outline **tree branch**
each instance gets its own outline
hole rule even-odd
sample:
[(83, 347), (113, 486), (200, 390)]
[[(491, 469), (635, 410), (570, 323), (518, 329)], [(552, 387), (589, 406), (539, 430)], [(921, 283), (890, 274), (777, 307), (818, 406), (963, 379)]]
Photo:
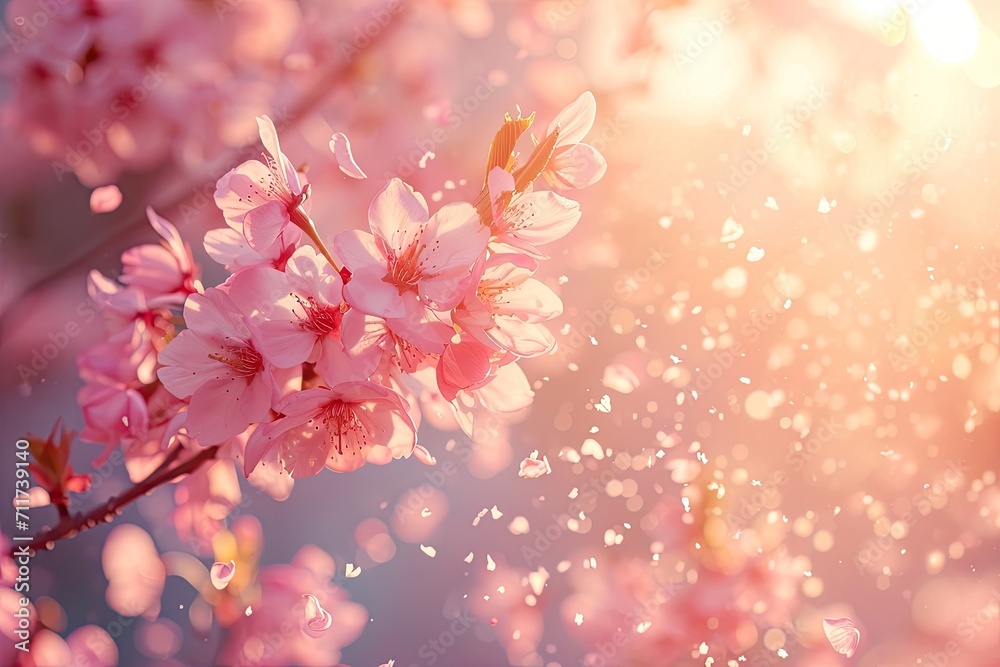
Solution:
[(22, 542), (15, 542), (9, 554), (14, 555), (15, 550), (27, 547), (34, 551), (50, 549), (50, 543), (69, 538), (102, 523), (111, 522), (121, 509), (137, 499), (147, 494), (156, 488), (183, 475), (194, 472), (207, 462), (215, 459), (221, 445), (215, 445), (204, 449), (194, 456), (173, 468), (162, 467), (118, 497), (112, 497), (86, 514), (79, 514), (74, 517), (67, 517), (54, 527), (38, 534), (26, 545)]

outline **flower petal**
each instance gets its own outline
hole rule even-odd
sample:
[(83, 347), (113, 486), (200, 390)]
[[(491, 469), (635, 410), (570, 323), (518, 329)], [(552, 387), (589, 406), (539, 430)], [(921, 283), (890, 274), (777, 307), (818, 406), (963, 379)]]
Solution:
[(90, 208), (93, 213), (107, 213), (116, 210), (120, 205), (123, 199), (121, 191), (116, 185), (101, 186), (92, 191), (90, 199)]
[(357, 179), (364, 179), (368, 177), (357, 164), (352, 154), (349, 139), (342, 133), (335, 133), (330, 141), (329, 145), (341, 171), (348, 176)]
[(231, 560), (227, 563), (219, 562), (215, 562), (212, 567), (210, 573), (211, 584), (218, 590), (223, 590), (235, 575), (236, 566), (235, 561)]
[(839, 618), (835, 619), (823, 619), (823, 628), (827, 638), (834, 650), (848, 657), (852, 657), (857, 649), (860, 642), (860, 632), (855, 626), (854, 622), (848, 618)]

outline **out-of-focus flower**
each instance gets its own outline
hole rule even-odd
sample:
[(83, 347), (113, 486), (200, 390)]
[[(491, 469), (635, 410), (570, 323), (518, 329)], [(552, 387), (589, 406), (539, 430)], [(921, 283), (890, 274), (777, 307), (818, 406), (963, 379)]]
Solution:
[(152, 539), (142, 528), (132, 524), (121, 524), (112, 529), (103, 546), (102, 563), (105, 576), (108, 580), (106, 598), (110, 607), (119, 613), (128, 616), (143, 616), (154, 619), (160, 612), (160, 597), (163, 591), (166, 575), (166, 570)]
[(368, 622), (368, 614), (363, 606), (350, 602), (344, 590), (329, 582), (335, 572), (335, 562), (325, 553), (314, 546), (302, 547), (289, 565), (273, 565), (262, 568), (259, 575), (259, 595), (252, 603), (253, 614), (239, 617), (231, 627), (228, 638), (219, 655), (219, 665), (234, 665), (262, 661), (267, 650), (267, 664), (275, 666), (296, 665), (319, 667), (337, 663), (340, 658), (340, 650), (358, 637)]
[(99, 187), (92, 191), (90, 199), (90, 207), (92, 212), (97, 213), (107, 213), (116, 210), (120, 205), (122, 201), (122, 194), (118, 187), (114, 185)]

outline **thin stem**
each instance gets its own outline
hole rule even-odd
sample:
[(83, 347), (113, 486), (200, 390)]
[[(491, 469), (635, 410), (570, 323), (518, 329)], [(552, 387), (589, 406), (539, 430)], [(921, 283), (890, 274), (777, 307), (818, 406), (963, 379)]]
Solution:
[(178, 441), (168, 452), (164, 460), (149, 476), (150, 477), (159, 473), (167, 468), (171, 463), (177, 459), (180, 454), (184, 449)]
[(341, 269), (320, 237), (313, 222), (303, 210), (300, 206), (293, 213), (291, 217), (291, 222), (304, 231), (331, 265), (335, 271), (339, 273)]
[(156, 488), (181, 476), (195, 471), (205, 463), (215, 458), (221, 445), (214, 445), (203, 450), (172, 469), (159, 469), (118, 497), (109, 498), (107, 502), (96, 507), (86, 514), (81, 514), (63, 520), (55, 527), (38, 534), (26, 545), (22, 542), (15, 542), (9, 553), (13, 556), (16, 551), (26, 547), (31, 550), (37, 551), (49, 544), (75, 535), (103, 523), (112, 521), (120, 510), (137, 499), (147, 494)]

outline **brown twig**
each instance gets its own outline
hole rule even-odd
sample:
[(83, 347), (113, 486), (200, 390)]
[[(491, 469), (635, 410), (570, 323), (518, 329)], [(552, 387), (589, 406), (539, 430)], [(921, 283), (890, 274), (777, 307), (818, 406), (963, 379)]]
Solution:
[(25, 547), (36, 552), (41, 548), (48, 549), (48, 544), (73, 536), (100, 524), (112, 521), (119, 511), (132, 502), (150, 492), (154, 489), (183, 475), (194, 472), (205, 463), (214, 459), (221, 445), (215, 445), (204, 449), (194, 456), (173, 468), (164, 467), (154, 472), (120, 496), (110, 498), (104, 503), (96, 507), (86, 514), (79, 514), (74, 517), (68, 517), (52, 528), (39, 533), (29, 543), (15, 542), (10, 551), (10, 555)]

